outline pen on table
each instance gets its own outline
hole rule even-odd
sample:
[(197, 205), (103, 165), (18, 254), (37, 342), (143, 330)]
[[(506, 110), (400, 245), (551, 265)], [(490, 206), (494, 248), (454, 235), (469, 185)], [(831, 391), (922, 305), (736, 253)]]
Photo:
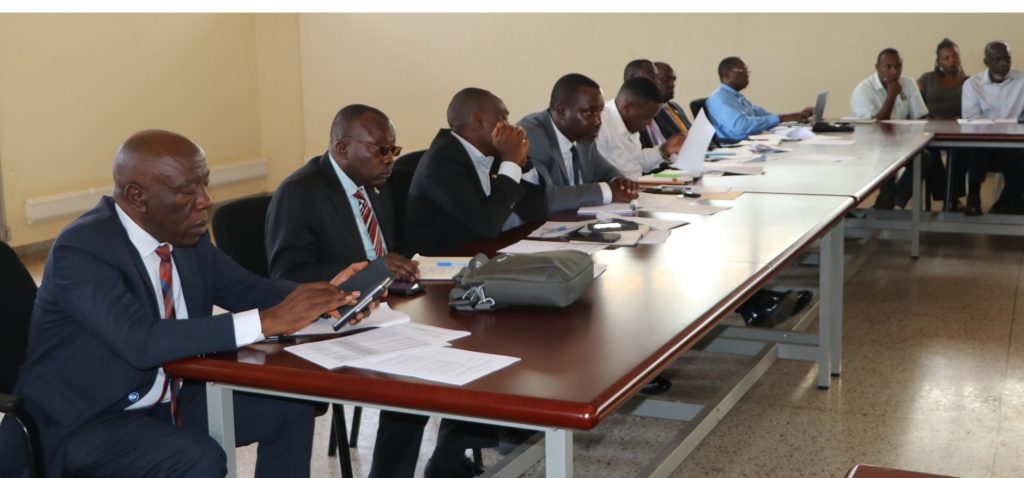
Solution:
[(439, 267), (452, 267), (453, 265), (453, 263), (449, 261), (440, 261), (435, 264)]
[(630, 201), (629, 205), (632, 215), (637, 215), (639, 209), (639, 205), (638, 201), (634, 199)]

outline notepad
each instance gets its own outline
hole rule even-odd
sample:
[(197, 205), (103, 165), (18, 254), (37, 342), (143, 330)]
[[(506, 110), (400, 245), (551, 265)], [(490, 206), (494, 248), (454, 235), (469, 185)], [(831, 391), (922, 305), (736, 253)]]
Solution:
[(451, 281), (455, 274), (468, 265), (472, 257), (428, 257), (417, 254), (411, 259), (419, 262), (420, 281)]

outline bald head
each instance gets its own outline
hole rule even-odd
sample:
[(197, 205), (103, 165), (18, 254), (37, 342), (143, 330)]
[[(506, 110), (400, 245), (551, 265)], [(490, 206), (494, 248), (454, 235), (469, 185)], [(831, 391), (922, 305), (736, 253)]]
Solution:
[(496, 151), (492, 139), (492, 135), (498, 123), (508, 123), (509, 112), (502, 100), (491, 92), (478, 88), (465, 88), (457, 93), (452, 99), (448, 107), (447, 114), (448, 123), (451, 129), (486, 155), (495, 155)]
[(206, 231), (208, 216), (207, 211), (212, 203), (206, 190), (209, 182), (209, 172), (204, 151), (188, 138), (177, 133), (163, 130), (144, 130), (130, 136), (119, 148), (114, 159), (113, 177), (116, 186), (112, 196), (116, 202), (132, 220), (157, 240), (181, 247), (193, 246)]
[(478, 114), (491, 106), (495, 103), (502, 102), (495, 95), (488, 91), (480, 88), (469, 87), (462, 90), (455, 94), (448, 106), (447, 113), (447, 120), (451, 129), (461, 134), (472, 120), (473, 113)]
[(633, 78), (641, 77), (646, 78), (656, 83), (658, 82), (658, 69), (652, 61), (647, 59), (636, 59), (629, 62), (624, 69), (623, 80), (627, 81)]

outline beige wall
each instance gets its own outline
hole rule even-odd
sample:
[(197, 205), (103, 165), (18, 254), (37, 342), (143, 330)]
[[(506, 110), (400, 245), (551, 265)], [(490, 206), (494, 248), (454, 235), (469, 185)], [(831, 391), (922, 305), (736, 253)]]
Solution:
[(438, 128), (444, 125), (444, 109), (453, 93), (464, 86), (481, 86), (503, 97), (514, 119), (546, 107), (551, 85), (560, 75), (573, 71), (587, 74), (602, 84), (607, 100), (617, 92), (624, 63), (638, 57), (669, 61), (678, 70), (677, 97), (685, 106), (691, 99), (707, 96), (718, 84), (716, 69), (719, 59), (733, 54), (743, 57), (754, 72), (746, 94), (756, 103), (775, 111), (790, 112), (812, 104), (817, 91), (832, 91), (827, 115), (836, 117), (849, 114), (849, 94), (857, 83), (871, 73), (877, 52), (888, 45), (901, 50), (905, 62), (904, 73), (915, 78), (932, 66), (935, 45), (946, 35), (961, 44), (966, 71), (973, 73), (982, 70), (981, 51), (986, 42), (1000, 37), (1024, 49), (1024, 31), (1020, 27), (1023, 14), (398, 14), (300, 14), (305, 153), (315, 154), (324, 150), (330, 118), (344, 103), (365, 102), (382, 108), (396, 123), (399, 143), (409, 150), (426, 147)]
[(26, 199), (109, 185), (109, 163), (118, 144), (130, 133), (149, 126), (174, 129), (192, 137), (205, 148), (213, 167), (259, 158), (268, 158), (268, 178), (214, 189), (216, 201), (272, 189), (307, 157), (324, 151), (331, 117), (343, 105), (359, 101), (380, 107), (397, 123), (398, 142), (409, 150), (424, 148), (444, 121), (445, 105), (456, 90), (472, 85), (488, 88), (504, 98), (514, 119), (545, 107), (553, 80), (570, 71), (586, 73), (602, 84), (607, 97), (615, 94), (625, 62), (639, 56), (672, 62), (678, 73), (677, 96), (682, 103), (709, 94), (717, 85), (715, 69), (720, 58), (734, 54), (744, 57), (754, 73), (747, 94), (754, 102), (776, 111), (791, 111), (810, 104), (818, 90), (832, 91), (828, 116), (846, 115), (851, 88), (872, 71), (876, 52), (887, 45), (902, 50), (906, 74), (915, 77), (932, 66), (934, 46), (945, 35), (961, 43), (967, 72), (980, 72), (983, 43), (1000, 37), (1023, 49), (1022, 14), (263, 14), (65, 14), (56, 15), (0, 14), (0, 165), (6, 215), (15, 246), (53, 238), (67, 219), (28, 225), (24, 215)]
[[(263, 157), (254, 18), (250, 14), (154, 15), (61, 14), (57, 15), (0, 15), (0, 161), (2, 165), (7, 217), (15, 246), (53, 238), (66, 221), (60, 220), (28, 225), (25, 216), (26, 199), (110, 185), (110, 162), (120, 142), (135, 130), (156, 127), (176, 130), (192, 138), (205, 148), (212, 167)], [(266, 188), (264, 180), (257, 185), (241, 183), (213, 190), (215, 198), (231, 197)]]

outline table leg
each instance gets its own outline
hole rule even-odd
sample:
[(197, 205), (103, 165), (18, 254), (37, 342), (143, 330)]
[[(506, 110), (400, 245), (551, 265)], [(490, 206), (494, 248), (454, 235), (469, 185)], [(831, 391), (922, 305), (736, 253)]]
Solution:
[(822, 238), (820, 245), (819, 287), (818, 336), (818, 387), (824, 389), (828, 388), (830, 383), (832, 335), (830, 331), (832, 318), (832, 305), (834, 301), (832, 284), (834, 277), (832, 271), (834, 264), (833, 258), (835, 246), (833, 238), (837, 236), (835, 227)]
[(573, 478), (573, 431), (564, 429), (550, 429), (545, 432), (545, 445), (546, 477), (554, 477)]
[(831, 258), (831, 293), (830, 308), (831, 322), (830, 327), (832, 336), (830, 344), (832, 356), (830, 362), (832, 376), (839, 376), (841, 372), (843, 309), (845, 249), (844, 237), (845, 233), (845, 220), (840, 220), (833, 228), (829, 239), (832, 243)]
[(234, 478), (237, 474), (236, 465), (233, 402), (233, 393), (231, 389), (225, 388), (211, 382), (207, 382), (206, 389), (209, 435), (220, 444), (227, 457), (227, 478)]
[(920, 218), (923, 201), (928, 199), (922, 197), (921, 178), (921, 170), (922, 156), (919, 152), (912, 161), (912, 179), (913, 177), (911, 204), (911, 257), (916, 260), (919, 256), (920, 242)]

